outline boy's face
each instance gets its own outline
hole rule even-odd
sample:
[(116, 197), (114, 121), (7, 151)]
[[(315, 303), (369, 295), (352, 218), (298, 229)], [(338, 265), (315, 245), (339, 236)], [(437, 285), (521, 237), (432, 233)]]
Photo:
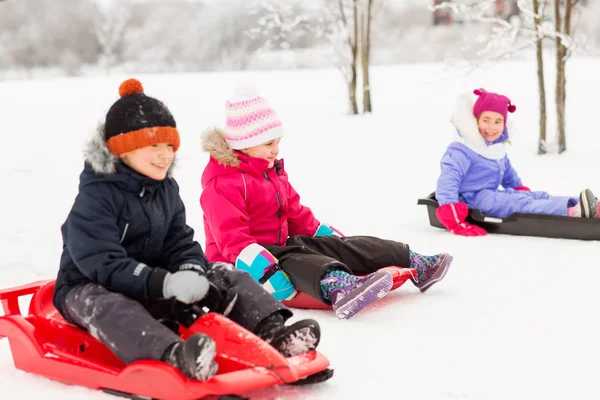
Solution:
[(155, 180), (164, 180), (174, 158), (174, 154), (173, 145), (165, 143), (161, 143), (137, 149), (133, 151), (122, 154), (121, 157), (124, 163), (139, 173)]
[(478, 125), (479, 131), (486, 141), (490, 142), (494, 141), (500, 137), (504, 129), (504, 119), (502, 115), (496, 112), (490, 111), (485, 111), (479, 116), (478, 121)]
[(272, 168), (279, 152), (279, 143), (281, 139), (277, 138), (263, 144), (245, 149), (241, 150), (245, 154), (251, 157), (260, 158), (269, 161), (269, 168)]

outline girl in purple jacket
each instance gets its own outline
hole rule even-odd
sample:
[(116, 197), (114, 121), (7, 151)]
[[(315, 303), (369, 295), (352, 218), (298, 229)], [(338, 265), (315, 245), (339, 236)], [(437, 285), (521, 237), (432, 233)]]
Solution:
[(531, 192), (529, 188), (524, 186), (516, 171), (512, 166), (506, 154), (510, 133), (506, 125), (508, 112), (514, 113), (517, 109), (506, 96), (479, 89), (459, 97), (457, 107), (452, 120), (458, 134), (457, 140), (449, 145), (441, 161), (441, 174), (438, 180), (436, 190), (436, 198), (440, 206), (437, 210), (437, 218), (447, 229), (456, 234), (464, 236), (479, 236), (487, 234), (484, 229), (465, 222), (469, 208), (478, 209), (488, 216), (503, 218), (515, 213), (526, 213), (545, 214), (589, 218), (600, 217), (600, 205), (591, 191), (587, 189), (581, 192), (579, 199), (571, 197), (552, 196), (545, 192)]

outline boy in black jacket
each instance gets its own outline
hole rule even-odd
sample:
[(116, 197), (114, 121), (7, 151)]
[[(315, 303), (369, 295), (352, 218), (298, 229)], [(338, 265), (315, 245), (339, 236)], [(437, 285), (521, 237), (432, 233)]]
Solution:
[(180, 141), (174, 118), (163, 103), (144, 94), (141, 83), (133, 78), (122, 83), (119, 89), (120, 97), (107, 112), (106, 119), (86, 149), (84, 169), (80, 176), (79, 193), (62, 229), (63, 249), (53, 302), (65, 319), (89, 331), (91, 335), (107, 346), (126, 364), (141, 359), (162, 360), (181, 370), (187, 377), (204, 380), (217, 373), (218, 366), (214, 360), (216, 350), (214, 341), (206, 335), (196, 334), (185, 341), (157, 319), (176, 320), (175, 301), (190, 304), (210, 300), (211, 293), (225, 292), (228, 317), (264, 339), (286, 356), (293, 356), (316, 348), (320, 338), (319, 325), (313, 320), (301, 320), (290, 326), (283, 325), (293, 313), (263, 289), (245, 272), (234, 270), (231, 265), (222, 263), (209, 265), (199, 244), (193, 239), (194, 231), (186, 223), (185, 209), (177, 185), (170, 172)]

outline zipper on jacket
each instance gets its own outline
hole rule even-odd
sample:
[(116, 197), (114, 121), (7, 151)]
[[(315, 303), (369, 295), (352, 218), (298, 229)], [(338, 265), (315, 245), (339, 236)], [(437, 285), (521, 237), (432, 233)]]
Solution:
[(501, 160), (496, 160), (497, 163), (499, 175), (499, 181), (497, 186), (501, 186), (504, 179), (504, 173)]
[[(275, 186), (276, 192), (275, 191), (278, 208), (278, 209), (276, 213), (277, 218), (281, 221), (281, 202), (280, 196), (278, 191), (276, 187)], [(282, 234), (281, 226), (281, 222), (280, 223), (277, 234), (278, 238), (278, 244), (282, 243), (281, 242), (281, 232)], [(267, 181), (272, 182), (270, 178), (268, 176), (266, 171), (264, 171), (263, 174), (264, 177)]]
[(276, 214), (279, 220), (280, 218), (281, 220), (281, 202), (279, 194), (279, 192), (276, 192), (276, 197), (279, 209), (278, 207), (278, 209)]
[(278, 243), (281, 243), (281, 235), (282, 231), (281, 226), (281, 201), (280, 196), (278, 191), (276, 191), (276, 198), (278, 203), (278, 207), (279, 207), (276, 214), (277, 217), (280, 221), (280, 223), (278, 231)]
[(148, 210), (144, 201), (143, 197), (145, 193), (145, 186), (139, 194), (140, 198), (141, 206), (147, 218), (149, 226), (149, 235), (144, 241), (143, 249), (144, 247), (144, 250), (149, 241), (150, 234), (151, 236), (152, 234), (152, 222), (150, 214)]
[(122, 243), (123, 242), (125, 237), (126, 237), (126, 235), (129, 225), (129, 224), (128, 222), (125, 226), (123, 233), (120, 239), (120, 242), (118, 243)]

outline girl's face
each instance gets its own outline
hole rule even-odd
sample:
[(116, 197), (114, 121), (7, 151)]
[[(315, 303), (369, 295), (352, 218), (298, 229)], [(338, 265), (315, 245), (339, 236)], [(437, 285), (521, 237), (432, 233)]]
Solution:
[(502, 115), (496, 112), (490, 111), (485, 111), (479, 116), (478, 121), (478, 128), (480, 133), (484, 138), (487, 142), (492, 142), (499, 138), (503, 132), (504, 128), (504, 119)]
[(269, 165), (268, 168), (272, 168), (279, 152), (279, 143), (282, 138), (277, 138), (263, 144), (245, 149), (240, 150), (245, 154), (251, 157), (260, 158), (269, 161)]
[(124, 163), (139, 173), (155, 180), (164, 180), (174, 158), (174, 154), (173, 145), (165, 143), (161, 143), (144, 147), (125, 153), (120, 156)]

